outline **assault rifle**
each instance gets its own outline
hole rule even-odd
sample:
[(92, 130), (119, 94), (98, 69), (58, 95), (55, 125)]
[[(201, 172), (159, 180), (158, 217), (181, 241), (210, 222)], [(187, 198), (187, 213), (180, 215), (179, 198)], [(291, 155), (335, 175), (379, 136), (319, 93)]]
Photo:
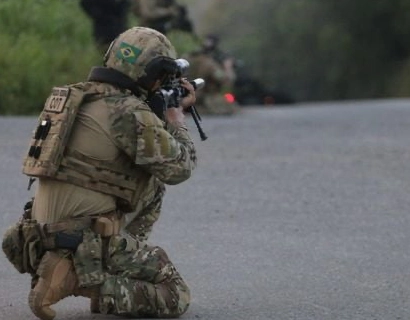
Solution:
[[(172, 74), (169, 74), (159, 90), (155, 94), (151, 96), (147, 102), (151, 109), (160, 119), (164, 120), (165, 109), (172, 107), (178, 107), (180, 101), (183, 97), (187, 96), (189, 92), (180, 84), (189, 67), (189, 62), (184, 59), (175, 59), (176, 66), (173, 69)], [(140, 93), (135, 81), (118, 71), (107, 67), (93, 67), (88, 77), (88, 81), (96, 81), (110, 83), (116, 86), (130, 90), (135, 95), (139, 97)], [(197, 127), (202, 141), (206, 140), (207, 138), (201, 127), (201, 118), (194, 105), (190, 107), (186, 109), (191, 115)], [(196, 90), (203, 88), (205, 84), (205, 80), (198, 78), (190, 82)]]
[[(186, 73), (189, 67), (189, 62), (184, 59), (176, 59), (175, 61), (177, 65), (177, 72), (174, 74), (169, 76), (158, 91), (156, 95), (150, 100), (150, 106), (156, 114), (163, 114), (167, 108), (178, 107), (181, 99), (188, 95), (189, 91), (185, 87), (181, 86), (181, 80)], [(196, 125), (202, 141), (206, 140), (207, 137), (201, 126), (201, 122), (202, 120), (195, 106), (191, 106), (186, 109), (191, 115)], [(195, 90), (202, 89), (205, 85), (205, 80), (198, 78), (193, 80), (189, 81)]]

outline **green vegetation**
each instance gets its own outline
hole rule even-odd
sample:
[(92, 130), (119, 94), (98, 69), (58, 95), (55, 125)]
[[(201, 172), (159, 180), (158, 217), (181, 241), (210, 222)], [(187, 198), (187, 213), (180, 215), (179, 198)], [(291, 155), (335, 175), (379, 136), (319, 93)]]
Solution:
[[(299, 101), (399, 97), (410, 97), (410, 0), (291, 0), (247, 0), (233, 4), (232, 0), (209, 0), (207, 15), (196, 18), (195, 23), (202, 26), (201, 34), (208, 32), (218, 33), (222, 40), (222, 46), (244, 62), (251, 74), (264, 82), (270, 88), (286, 91)], [(0, 0), (0, 114), (37, 114), (41, 109), (45, 99), (53, 86), (85, 80), (91, 66), (100, 64), (102, 59), (93, 42), (90, 20), (82, 11), (77, 0)], [(172, 32), (169, 36), (181, 56), (198, 45), (197, 39), (180, 32)], [(189, 6), (201, 0), (180, 0)], [(130, 15), (129, 25), (137, 25), (138, 21)]]
[[(38, 114), (52, 87), (82, 81), (86, 78), (92, 66), (101, 64), (102, 58), (93, 41), (91, 23), (80, 7), (78, 1), (68, 0), (0, 0), (0, 7), (0, 114), (4, 115), (13, 114), (19, 115), (30, 114)], [(185, 35), (176, 33), (169, 36), (181, 53), (191, 50), (195, 43)], [(130, 15), (129, 25), (137, 25), (137, 20)]]
[(92, 40), (90, 24), (75, 1), (50, 0), (46, 1), (18, 0), (1, 0), (0, 5), (0, 65), (1, 74), (0, 81), (0, 114), (30, 114), (39, 112), (52, 86), (73, 82), (77, 82), (85, 78), (92, 66), (101, 60)]

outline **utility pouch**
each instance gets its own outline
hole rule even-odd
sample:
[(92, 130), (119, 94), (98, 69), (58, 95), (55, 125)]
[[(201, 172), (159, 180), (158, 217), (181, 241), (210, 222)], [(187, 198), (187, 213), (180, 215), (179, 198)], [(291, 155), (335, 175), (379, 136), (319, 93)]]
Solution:
[(95, 221), (93, 227), (93, 231), (98, 234), (103, 238), (108, 237), (119, 234), (120, 228), (120, 223), (121, 221), (119, 216), (115, 214), (114, 215), (103, 217), (98, 217)]
[(8, 259), (17, 270), (21, 273), (26, 273), (35, 274), (41, 259), (45, 251), (43, 245), (41, 228), (36, 220), (20, 220), (17, 224), (8, 228), (3, 237), (2, 247), (3, 251)]
[(88, 287), (101, 284), (105, 281), (105, 278), (103, 270), (103, 243), (100, 235), (95, 233), (89, 228), (83, 230), (83, 242), (79, 244), (76, 251), (73, 256), (73, 260), (80, 287)]
[(72, 233), (59, 232), (55, 234), (55, 238), (54, 239), (56, 248), (65, 249), (67, 249), (71, 250), (75, 252), (80, 244), (83, 242), (83, 232), (81, 231), (77, 231)]
[(9, 227), (6, 231), (3, 237), (2, 244), (2, 248), (7, 258), (17, 270), (21, 273), (25, 273), (26, 271), (23, 262), (23, 255), (24, 241), (21, 234), (20, 229), (20, 224), (16, 224), (16, 225)]

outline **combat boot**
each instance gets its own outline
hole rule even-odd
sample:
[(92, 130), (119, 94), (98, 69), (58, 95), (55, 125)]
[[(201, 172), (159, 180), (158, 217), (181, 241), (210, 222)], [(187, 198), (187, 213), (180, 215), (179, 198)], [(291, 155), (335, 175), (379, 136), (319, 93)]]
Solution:
[(55, 317), (56, 313), (50, 306), (71, 295), (91, 298), (91, 311), (94, 312), (98, 311), (99, 286), (88, 288), (79, 288), (77, 278), (72, 261), (68, 258), (51, 251), (47, 251), (44, 255), (40, 263), (37, 271), (38, 279), (34, 287), (30, 292), (29, 297), (29, 305), (33, 313), (39, 318), (43, 320), (51, 320)]
[(37, 271), (38, 279), (36, 284), (29, 294), (29, 305), (33, 313), (39, 318), (43, 320), (52, 320), (57, 313), (49, 307), (64, 298), (72, 295), (76, 285), (77, 280), (73, 265), (70, 259), (62, 256), (55, 252), (47, 251), (42, 258)]

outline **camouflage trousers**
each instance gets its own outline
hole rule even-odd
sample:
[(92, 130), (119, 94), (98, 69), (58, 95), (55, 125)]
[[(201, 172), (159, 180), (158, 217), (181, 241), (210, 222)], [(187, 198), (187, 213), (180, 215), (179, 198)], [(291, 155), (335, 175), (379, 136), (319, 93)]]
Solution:
[(123, 236), (113, 236), (110, 240), (106, 262), (108, 275), (100, 290), (100, 309), (101, 313), (135, 317), (157, 317), (161, 318), (178, 317), (187, 311), (190, 301), (190, 292), (186, 284), (162, 248), (141, 243)]
[(161, 182), (156, 191), (153, 199), (149, 203), (138, 212), (126, 213), (126, 220), (124, 228), (123, 226), (124, 231), (132, 236), (136, 239), (141, 242), (147, 241), (149, 236), (152, 232), (153, 226), (159, 218), (161, 212), (162, 204), (165, 193), (165, 187)]

